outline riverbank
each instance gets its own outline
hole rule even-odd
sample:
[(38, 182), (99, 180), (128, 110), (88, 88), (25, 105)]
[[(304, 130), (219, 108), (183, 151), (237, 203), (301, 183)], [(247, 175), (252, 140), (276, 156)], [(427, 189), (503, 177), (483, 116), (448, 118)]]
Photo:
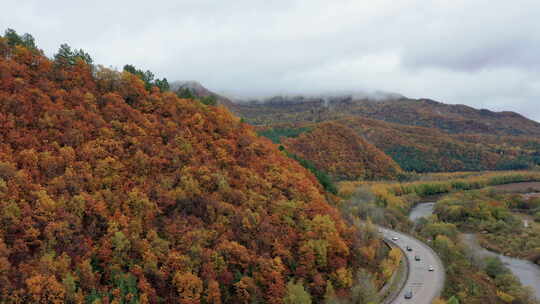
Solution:
[[(482, 263), (477, 264), (467, 256), (468, 250), (461, 237), (461, 232), (451, 220), (440, 217), (431, 217), (436, 206), (435, 201), (446, 198), (449, 193), (472, 195), (482, 189), (503, 184), (520, 184), (524, 191), (531, 191), (531, 184), (523, 184), (529, 182), (540, 183), (540, 172), (529, 172), (501, 172), (481, 174), (472, 176), (438, 175), (438, 179), (403, 183), (389, 182), (345, 182), (340, 184), (340, 196), (348, 199), (345, 207), (348, 213), (355, 215), (364, 220), (370, 220), (374, 223), (401, 231), (409, 232), (428, 245), (440, 256), (446, 267), (446, 282), (441, 297), (445, 299), (456, 298), (462, 303), (511, 303), (515, 301), (529, 304), (538, 303), (522, 284), (520, 279), (509, 270), (505, 270), (505, 276), (493, 275)], [(508, 218), (508, 211), (498, 210), (508, 201), (487, 201), (483, 209), (474, 209), (474, 213), (479, 211), (476, 221), (481, 221), (487, 211), (496, 218)], [(466, 205), (443, 211), (459, 220), (470, 213)], [(504, 221), (495, 220), (493, 226), (483, 228), (495, 232)], [(505, 222), (513, 227), (515, 223), (522, 224), (521, 220)], [(485, 193), (501, 193), (498, 191), (490, 190)], [(521, 206), (509, 205), (505, 207), (522, 208)], [(510, 185), (510, 190), (517, 189), (515, 185)], [(419, 221), (424, 216), (429, 219)]]
[(516, 183), (514, 183), (498, 185), (491, 186), (495, 189), (499, 191), (507, 192), (512, 193), (531, 193), (540, 192), (540, 182), (520, 182)]
[(540, 300), (540, 267), (532, 262), (526, 260), (514, 258), (499, 254), (488, 250), (480, 246), (477, 236), (471, 233), (463, 233), (463, 242), (470, 248), (472, 253), (481, 258), (484, 257), (499, 257), (503, 263), (519, 280), (523, 285), (533, 290), (536, 299)]
[[(469, 248), (470, 252), (474, 255), (476, 260), (482, 259), (488, 257), (499, 257), (503, 263), (520, 282), (524, 286), (531, 289), (536, 299), (540, 301), (540, 266), (537, 265), (527, 260), (510, 257), (494, 252), (488, 250), (482, 247), (476, 235), (472, 233), (462, 233), (462, 242)], [(411, 211), (409, 217), (411, 221), (415, 221), (423, 217), (428, 217), (432, 215), (435, 205), (433, 201), (416, 205)]]

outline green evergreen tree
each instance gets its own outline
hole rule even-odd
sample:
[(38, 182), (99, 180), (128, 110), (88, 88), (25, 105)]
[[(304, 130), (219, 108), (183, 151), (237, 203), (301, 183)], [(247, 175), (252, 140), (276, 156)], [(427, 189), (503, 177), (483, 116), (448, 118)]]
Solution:
[(21, 36), (14, 30), (10, 28), (8, 28), (4, 34), (4, 38), (8, 40), (7, 41), (10, 46), (15, 46), (20, 45), (25, 47), (30, 50), (37, 50), (37, 46), (36, 46), (34, 37), (30, 34), (26, 33)]
[(157, 86), (162, 92), (170, 90), (170, 86), (166, 78), (160, 79), (155, 79), (154, 73), (148, 70), (146, 71), (139, 69), (132, 65), (128, 64), (123, 67), (123, 70), (137, 76), (144, 82), (146, 91), (150, 91), (153, 86)]
[(81, 60), (87, 64), (92, 66), (93, 60), (90, 55), (81, 49), (77, 50), (76, 49), (72, 49), (69, 45), (64, 43), (60, 47), (58, 51), (54, 56), (54, 61), (55, 59), (56, 64), (63, 66), (72, 66), (76, 64), (78, 60)]
[(191, 91), (190, 89), (186, 88), (179, 88), (176, 93), (179, 98), (190, 99), (195, 99), (196, 97)]

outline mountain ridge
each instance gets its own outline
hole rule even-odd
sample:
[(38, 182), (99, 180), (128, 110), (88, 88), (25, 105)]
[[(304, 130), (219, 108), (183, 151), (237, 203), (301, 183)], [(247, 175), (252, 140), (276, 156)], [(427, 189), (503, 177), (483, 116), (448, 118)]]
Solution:
[[(478, 118), (488, 118), (499, 119), (512, 118), (521, 120), (527, 124), (527, 128), (533, 130), (515, 130), (513, 134), (506, 135), (527, 134), (532, 134), (540, 136), (540, 123), (517, 112), (511, 111), (497, 111), (481, 108), (477, 108), (463, 104), (449, 104), (429, 98), (409, 98), (398, 93), (377, 91), (373, 93), (353, 92), (347, 92), (312, 94), (281, 94), (273, 95), (262, 98), (247, 98), (229, 97), (225, 94), (216, 94), (197, 81), (176, 81), (170, 86), (174, 89), (188, 88), (199, 96), (215, 96), (226, 100), (225, 104), (239, 114), (243, 114), (243, 108), (251, 106), (271, 105), (275, 107), (284, 106), (303, 106), (315, 108), (330, 108), (335, 110), (342, 106), (359, 106), (364, 108), (357, 108), (355, 114), (370, 115), (369, 119), (374, 118), (381, 120), (414, 125), (412, 120), (407, 122), (393, 120), (383, 113), (377, 112), (372, 109), (373, 105), (398, 107), (402, 108), (406, 106), (413, 107), (423, 106), (434, 107), (432, 115), (450, 116), (455, 119), (463, 118), (472, 121)], [(420, 113), (420, 109), (415, 108), (415, 113)], [(489, 122), (484, 122), (489, 126)], [(491, 130), (488, 126), (487, 130)]]
[[(421, 172), (527, 169), (540, 164), (540, 123), (511, 111), (502, 111), (498, 112), (485, 109), (477, 109), (467, 105), (450, 105), (427, 98), (413, 99), (402, 97), (378, 100), (368, 98), (356, 99), (352, 95), (332, 96), (328, 97), (296, 95), (292, 96), (276, 96), (262, 100), (252, 100), (245, 102), (234, 102), (227, 107), (248, 122), (263, 129), (288, 125), (298, 129), (328, 122), (335, 122), (353, 129), (361, 136), (394, 159), (404, 170)], [(330, 153), (329, 146), (317, 153)]]

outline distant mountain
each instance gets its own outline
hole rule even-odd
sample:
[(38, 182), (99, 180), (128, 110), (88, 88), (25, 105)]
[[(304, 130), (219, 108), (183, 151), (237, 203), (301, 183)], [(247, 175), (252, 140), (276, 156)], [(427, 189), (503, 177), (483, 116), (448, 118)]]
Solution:
[[(395, 93), (355, 94), (337, 94), (278, 96), (259, 99), (230, 99), (212, 92), (196, 82), (173, 83), (173, 88), (187, 88), (200, 96), (219, 96), (220, 102), (247, 122), (264, 129), (276, 127), (278, 133), (281, 126), (286, 125), (292, 128), (307, 128), (314, 129), (318, 123), (333, 122), (350, 128), (370, 143), (393, 158), (401, 168), (408, 171), (425, 172), (487, 170), (526, 169), (540, 164), (540, 123), (513, 112), (496, 112), (484, 109), (476, 109), (470, 106), (446, 104), (429, 99), (411, 99)], [(322, 143), (329, 138), (324, 136), (314, 147), (319, 147), (318, 155), (331, 152), (333, 148)], [(343, 173), (322, 165), (322, 169), (335, 177), (346, 177)], [(305, 155), (308, 160), (321, 164), (312, 151)]]
[(177, 92), (180, 90), (187, 90), (197, 97), (215, 97), (218, 104), (226, 105), (228, 108), (233, 108), (233, 102), (228, 98), (219, 94), (213, 92), (204, 87), (202, 84), (196, 81), (176, 81), (172, 82), (170, 86), (173, 91)]
[[(394, 94), (385, 97), (344, 95), (328, 96), (278, 96), (261, 100), (238, 101), (230, 108), (247, 122), (266, 127), (284, 124), (291, 124), (299, 128), (330, 121), (347, 126), (393, 158), (404, 170), (422, 172), (480, 170), (526, 169), (540, 164), (540, 124), (514, 112), (495, 112), (483, 109), (477, 109), (463, 105), (450, 105), (428, 99), (412, 99)], [(319, 144), (320, 154), (330, 153), (327, 146)], [(317, 138), (319, 143), (324, 142), (328, 137)]]
[(245, 102), (236, 102), (233, 110), (253, 124), (267, 124), (297, 122), (314, 122), (335, 119), (353, 115), (408, 125), (435, 128), (454, 134), (476, 134), (480, 133), (494, 135), (531, 135), (540, 136), (540, 123), (533, 121), (513, 112), (495, 112), (483, 109), (476, 109), (463, 105), (450, 105), (428, 99), (411, 99), (393, 93), (384, 100), (383, 95), (371, 97), (359, 97), (352, 95), (330, 96), (324, 97), (296, 96), (290, 97), (278, 96), (261, 100), (252, 100)]

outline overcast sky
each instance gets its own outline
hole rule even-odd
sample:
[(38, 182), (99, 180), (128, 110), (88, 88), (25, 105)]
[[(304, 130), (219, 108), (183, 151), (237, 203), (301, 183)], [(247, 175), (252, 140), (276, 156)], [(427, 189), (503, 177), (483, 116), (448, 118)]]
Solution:
[(170, 80), (197, 80), (213, 91), (230, 93), (242, 96), (265, 96), (275, 94), (309, 94), (333, 91), (391, 91), (415, 98), (426, 97), (448, 103), (458, 103), (495, 110), (513, 110), (540, 122), (540, 0), (371, 0), (307, 0), (303, 1), (239, 0), (101, 1), (46, 1), (2, 0), (1, 32), (9, 27), (21, 33), (30, 32), (48, 56), (52, 56), (62, 42), (92, 54), (95, 62), (120, 69), (126, 63), (152, 71), (158, 76)]

